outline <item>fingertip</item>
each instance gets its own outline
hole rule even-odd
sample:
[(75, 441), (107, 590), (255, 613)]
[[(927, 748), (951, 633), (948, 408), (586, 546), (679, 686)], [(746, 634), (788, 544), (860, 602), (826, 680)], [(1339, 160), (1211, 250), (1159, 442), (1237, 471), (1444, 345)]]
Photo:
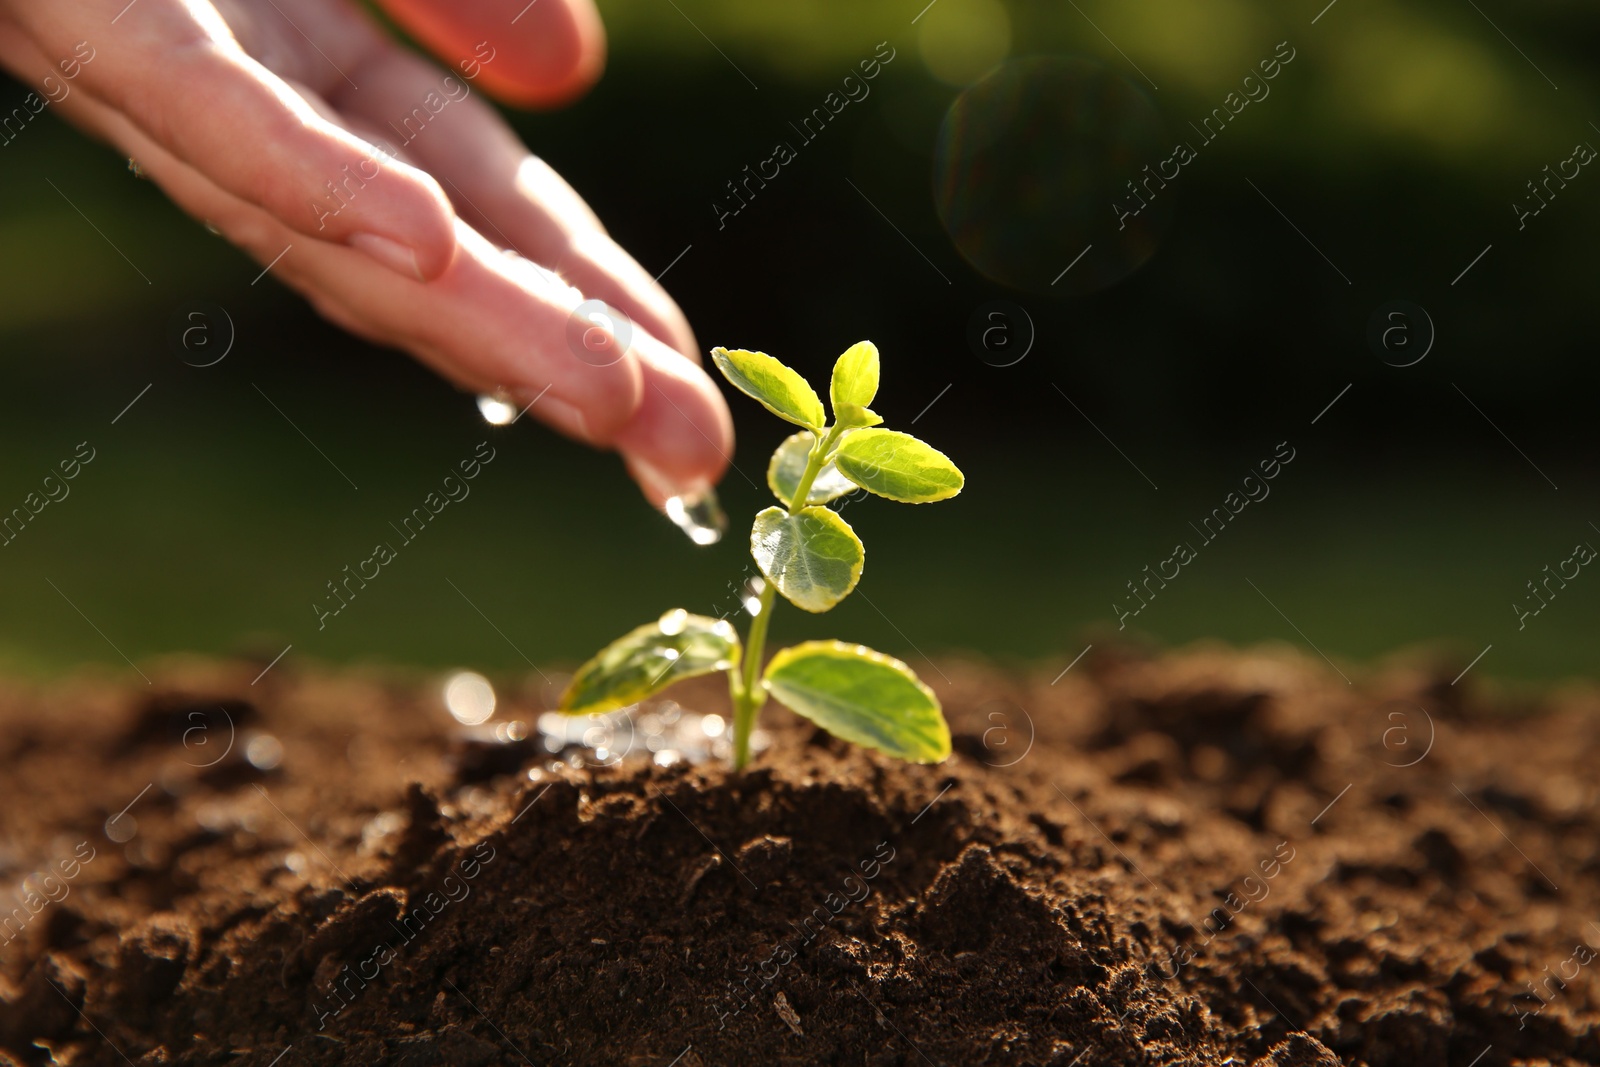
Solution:
[(643, 370), (633, 352), (625, 352), (613, 360), (597, 360), (592, 353), (556, 352), (547, 349), (543, 358), (531, 359), (526, 351), (509, 353), (490, 374), (512, 392), (527, 413), (578, 442), (601, 448), (614, 447), (636, 417), (644, 401)]
[(607, 321), (578, 317), (584, 296), (540, 267), (520, 257), (506, 255), (458, 219), (455, 226), (459, 253), (449, 270), (432, 285), (411, 287), (405, 296), (396, 295), (382, 312), (405, 322), (414, 352), (463, 386), (481, 393), (500, 388), (509, 392), (528, 415), (581, 442), (609, 448), (636, 413), (643, 395), (641, 366), (625, 335), (619, 339)]
[(624, 466), (630, 476), (634, 480), (649, 503), (658, 510), (664, 508), (668, 500), (678, 496), (687, 495), (678, 490), (673, 480), (667, 477), (646, 462), (635, 456), (623, 453)]
[(516, 63), (497, 68), (487, 64), (483, 69), (483, 80), (489, 92), (508, 103), (526, 108), (551, 108), (568, 104), (586, 94), (599, 80), (604, 71), (608, 44), (602, 19), (592, 0), (566, 0), (545, 6), (542, 22), (530, 28), (517, 45)]
[(653, 503), (659, 505), (672, 496), (698, 495), (718, 483), (730, 465), (734, 444), (733, 420), (719, 390), (699, 367), (650, 337), (637, 347), (644, 386), (637, 411), (616, 436), (615, 445), (624, 455), (630, 472)]
[(527, 107), (554, 107), (573, 101), (593, 86), (604, 70), (607, 38), (594, 0), (487, 0), (446, 6), (431, 0), (379, 0), (388, 13), (446, 60), (464, 56), (456, 66), (492, 95), (510, 104)]
[(639, 366), (636, 360), (627, 358), (607, 368), (584, 368), (562, 376), (560, 393), (553, 392), (540, 404), (550, 404), (547, 420), (580, 441), (599, 447), (613, 446), (631, 423), (644, 401)]

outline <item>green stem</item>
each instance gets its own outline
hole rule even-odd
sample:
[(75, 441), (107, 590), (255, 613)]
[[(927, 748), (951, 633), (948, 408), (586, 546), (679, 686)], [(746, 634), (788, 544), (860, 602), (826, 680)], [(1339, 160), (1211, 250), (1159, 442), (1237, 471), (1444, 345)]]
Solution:
[(766, 699), (766, 691), (759, 685), (758, 674), (762, 662), (767, 631), (775, 601), (775, 587), (768, 583), (761, 595), (759, 609), (752, 621), (745, 649), (745, 658), (739, 670), (730, 674), (731, 683), (734, 687), (734, 746), (733, 761), (735, 770), (743, 770), (749, 759), (750, 738), (758, 714)]
[[(776, 597), (776, 586), (766, 582), (745, 643), (744, 656), (740, 669), (729, 673), (730, 689), (734, 712), (733, 763), (735, 770), (741, 770), (748, 764), (750, 737), (758, 714), (767, 699), (766, 691), (759, 683), (759, 674), (763, 663), (765, 642)], [(813, 445), (806, 467), (791, 498), (788, 511), (793, 514), (804, 507), (811, 488), (843, 430), (836, 425)]]

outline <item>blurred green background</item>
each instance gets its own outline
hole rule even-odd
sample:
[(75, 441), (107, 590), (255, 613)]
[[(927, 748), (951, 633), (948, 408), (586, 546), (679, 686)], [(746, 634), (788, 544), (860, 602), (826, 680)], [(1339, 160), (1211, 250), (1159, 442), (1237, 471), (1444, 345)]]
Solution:
[[(1600, 175), (1584, 172), (1520, 232), (1511, 203), (1579, 141), (1600, 142), (1595, 96), (1600, 10), (1576, 2), (1374, 5), (1357, 0), (1054, 3), (976, 0), (758, 5), (730, 0), (601, 0), (612, 47), (601, 86), (567, 111), (511, 116), (533, 148), (566, 176), (649, 271), (661, 271), (704, 342), (770, 350), (818, 381), (849, 342), (873, 338), (886, 358), (878, 411), (948, 451), (968, 473), (967, 492), (933, 509), (853, 502), (845, 512), (869, 549), (861, 595), (823, 619), (781, 610), (776, 635), (858, 639), (913, 660), (957, 649), (1058, 667), (1117, 629), (1112, 601), (1222, 499), (1281, 440), (1297, 449), (1296, 461), (1128, 629), (1164, 642), (1284, 640), (1343, 661), (1433, 645), (1486, 673), (1535, 680), (1594, 673), (1600, 578), (1585, 571), (1522, 630), (1512, 603), (1584, 539), (1598, 545), (1594, 256)], [(740, 448), (722, 493), (735, 528), (720, 546), (698, 549), (642, 502), (613, 457), (589, 453), (534, 425), (485, 428), (471, 400), (404, 357), (343, 336), (240, 255), (47, 111), (0, 150), (0, 509), (16, 506), (83, 440), (95, 461), (0, 554), (0, 662), (28, 673), (102, 662), (118, 672), (166, 652), (259, 653), (496, 670), (567, 666), (668, 606), (727, 613), (749, 565), (741, 527), (764, 501), (764, 460), (785, 429), (738, 397)], [(1010, 56), (1088, 56), (1145, 90), (1170, 131), (1200, 119), (1284, 39), (1298, 51), (1272, 92), (1184, 171), (1173, 221), (1153, 259), (1119, 285), (1085, 297), (1007, 291), (971, 268), (941, 227), (932, 194), (936, 129), (961, 88)], [(350, 607), (319, 631), (310, 604), (485, 438), (499, 457)], [(853, 104), (723, 230), (711, 203), (883, 40), (897, 51), (863, 103)], [(1367, 345), (1368, 316), (1395, 298), (1425, 306), (1439, 335), (1417, 366), (1389, 367)], [(991, 367), (967, 343), (973, 313), (997, 297), (1025, 307), (1038, 335), (1026, 360)], [(210, 369), (185, 366), (170, 341), (172, 321), (199, 300), (226, 308), (238, 335), (230, 356)], [(28, 87), (0, 81), (3, 109), (22, 103)]]

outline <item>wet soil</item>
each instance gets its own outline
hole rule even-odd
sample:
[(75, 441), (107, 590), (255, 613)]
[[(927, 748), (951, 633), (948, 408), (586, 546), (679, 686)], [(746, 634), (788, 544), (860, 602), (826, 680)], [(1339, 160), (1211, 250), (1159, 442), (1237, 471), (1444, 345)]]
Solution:
[[(1515, 698), (1452, 666), (1389, 665), (1346, 679), (1288, 650), (1195, 650), (1156, 657), (1098, 647), (1066, 673), (1015, 674), (956, 660), (917, 665), (946, 702), (958, 753), (941, 767), (905, 766), (837, 743), (775, 706), (767, 710), (770, 744), (742, 777), (713, 764), (664, 766), (582, 750), (557, 763), (533, 727), (546, 693), (537, 681), (503, 680), (496, 722), (469, 731), (444, 714), (436, 681), (365, 672), (301, 673), (285, 662), (251, 685), (264, 663), (172, 664), (145, 684), (0, 685), (0, 1064), (468, 1065), (955, 1064), (1456, 1067), (1599, 1064), (1600, 866), (1597, 814), (1600, 696), (1590, 687)], [(689, 709), (725, 711), (726, 695), (714, 682), (672, 692)]]

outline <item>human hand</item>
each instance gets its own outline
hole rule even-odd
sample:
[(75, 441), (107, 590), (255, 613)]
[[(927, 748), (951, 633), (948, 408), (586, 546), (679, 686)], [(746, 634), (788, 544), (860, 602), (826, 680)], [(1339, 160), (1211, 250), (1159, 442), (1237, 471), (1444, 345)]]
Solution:
[[(461, 386), (481, 393), (502, 387), (541, 420), (582, 442), (617, 449), (652, 503), (704, 491), (722, 475), (732, 448), (731, 420), (720, 392), (699, 366), (698, 346), (680, 310), (651, 276), (611, 239), (572, 188), (525, 148), (473, 86), (524, 106), (563, 103), (590, 87), (603, 65), (603, 30), (591, 0), (379, 0), (387, 13), (450, 64), (448, 72), (403, 49), (352, 4), (338, 0), (82, 0), (69, 4), (0, 0), (0, 63), (32, 85), (67, 87), (50, 98), (67, 118), (123, 150), (188, 213), (209, 223), (309, 299), (324, 316), (363, 337), (406, 350)], [(571, 313), (585, 299), (604, 300), (635, 322), (627, 351), (579, 354), (569, 340)]]

